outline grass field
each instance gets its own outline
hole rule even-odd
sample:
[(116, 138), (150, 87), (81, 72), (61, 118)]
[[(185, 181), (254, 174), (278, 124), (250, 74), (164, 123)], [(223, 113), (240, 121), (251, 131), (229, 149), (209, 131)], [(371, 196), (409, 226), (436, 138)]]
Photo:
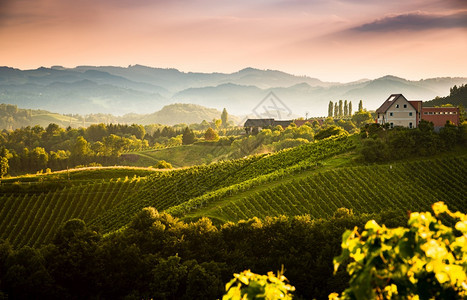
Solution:
[(195, 144), (191, 145), (186, 145), (175, 147), (151, 150), (147, 150), (124, 153), (122, 163), (126, 165), (144, 167), (154, 166), (159, 160), (164, 160), (172, 164), (173, 167), (181, 167), (198, 165), (203, 164), (208, 164), (226, 158), (230, 151), (229, 147), (215, 146), (204, 144)]

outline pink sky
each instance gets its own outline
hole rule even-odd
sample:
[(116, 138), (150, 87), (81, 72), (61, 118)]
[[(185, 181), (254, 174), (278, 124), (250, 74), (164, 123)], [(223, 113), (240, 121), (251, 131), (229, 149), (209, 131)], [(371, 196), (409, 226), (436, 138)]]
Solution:
[(123, 66), (139, 64), (155, 67), (172, 67), (185, 71), (208, 72), (233, 72), (246, 67), (280, 70), (297, 75), (306, 75), (329, 81), (347, 81), (384, 76), (388, 74), (414, 79), (443, 76), (467, 76), (467, 3), (463, 0), (386, 1), (380, 0), (298, 0), (282, 1), (170, 0), (79, 0), (0, 0), (0, 65), (25, 69), (56, 65), (71, 67), (79, 65), (110, 65)]

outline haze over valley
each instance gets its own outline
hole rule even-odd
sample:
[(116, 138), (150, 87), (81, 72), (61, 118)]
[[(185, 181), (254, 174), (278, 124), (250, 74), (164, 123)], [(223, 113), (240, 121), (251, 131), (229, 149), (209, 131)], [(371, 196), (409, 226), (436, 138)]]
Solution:
[(0, 103), (14, 104), (21, 108), (41, 109), (64, 114), (111, 114), (119, 116), (132, 113), (139, 114), (146, 114), (160, 110), (165, 105), (176, 103), (190, 103), (221, 110), (225, 108), (234, 115), (254, 115), (253, 109), (268, 93), (273, 92), (290, 109), (294, 116), (304, 117), (304, 111), (310, 116), (327, 116), (327, 102), (344, 99), (356, 103), (362, 99), (368, 109), (376, 109), (386, 95), (396, 92), (402, 93), (410, 98), (427, 101), (439, 96), (448, 96), (450, 87), (466, 83), (467, 78), (457, 77), (435, 78), (412, 81), (390, 75), (374, 79), (364, 79), (349, 83), (325, 82), (315, 78), (303, 76), (296, 76), (279, 71), (246, 68), (234, 73), (187, 73), (172, 69), (153, 68), (139, 65), (124, 67), (99, 67), (83, 66), (69, 69), (61, 67), (43, 68), (31, 70), (22, 70), (6, 67), (0, 67)]

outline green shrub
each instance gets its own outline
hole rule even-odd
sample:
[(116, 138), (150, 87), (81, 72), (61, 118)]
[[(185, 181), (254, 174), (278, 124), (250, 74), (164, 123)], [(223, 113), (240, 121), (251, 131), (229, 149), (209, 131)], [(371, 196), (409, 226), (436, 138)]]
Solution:
[(164, 160), (160, 160), (154, 167), (154, 168), (161, 169), (172, 169), (173, 167), (172, 165)]

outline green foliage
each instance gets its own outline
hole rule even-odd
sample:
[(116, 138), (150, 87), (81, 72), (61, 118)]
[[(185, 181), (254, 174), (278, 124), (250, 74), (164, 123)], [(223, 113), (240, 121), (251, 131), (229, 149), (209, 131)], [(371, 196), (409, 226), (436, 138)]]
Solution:
[(9, 166), (8, 162), (8, 158), (3, 156), (0, 156), (0, 178), (3, 178), (8, 172)]
[(195, 135), (192, 130), (187, 127), (186, 127), (183, 133), (182, 140), (182, 144), (185, 145), (193, 144), (195, 141)]
[(465, 130), (462, 124), (458, 126), (448, 123), (437, 134), (433, 129), (433, 124), (422, 120), (419, 127), (414, 129), (400, 128), (389, 130), (377, 124), (372, 124), (365, 126), (362, 130), (363, 144), (361, 151), (363, 159), (368, 162), (383, 162), (392, 160), (403, 159), (411, 157), (428, 156), (452, 149), (457, 145), (464, 145), (466, 138)]
[[(348, 288), (342, 293), (341, 297), (334, 293), (329, 298), (336, 299), (464, 299), (467, 295), (467, 248), (467, 216), (460, 212), (452, 213), (443, 202), (438, 202), (433, 205), (434, 217), (430, 212), (422, 213), (412, 213), (408, 221), (408, 228), (401, 227), (392, 229), (377, 224), (374, 220), (367, 222), (364, 232), (359, 233), (357, 228), (345, 232), (342, 237), (342, 254), (334, 259), (334, 267), (336, 271), (342, 263), (350, 259), (347, 270), (351, 277)], [(449, 216), (455, 220), (454, 228), (445, 225), (434, 216)]]
[(347, 133), (343, 128), (338, 126), (333, 125), (323, 129), (322, 129), (315, 135), (315, 139), (317, 140), (321, 140), (332, 136), (347, 135)]
[(230, 282), (226, 284), (226, 293), (222, 299), (224, 300), (263, 299), (267, 300), (288, 299), (292, 299), (292, 293), (295, 289), (294, 287), (286, 283), (287, 279), (280, 271), (277, 276), (272, 272), (270, 272), (266, 275), (261, 275), (253, 273), (249, 270), (247, 270), (240, 273), (235, 273), (233, 278)]
[(373, 117), (372, 116), (370, 112), (362, 110), (359, 109), (359, 111), (352, 115), (352, 122), (359, 128), (364, 125), (370, 123), (374, 123)]
[(228, 126), (228, 114), (226, 109), (224, 108), (221, 115), (222, 127), (225, 128)]
[(465, 84), (459, 86), (455, 85), (450, 89), (450, 93), (448, 96), (444, 97), (437, 97), (433, 100), (424, 102), (424, 106), (431, 107), (436, 106), (440, 106), (444, 104), (450, 104), (456, 106), (467, 106), (467, 84), (463, 85)]
[(159, 169), (172, 169), (173, 167), (172, 165), (164, 160), (160, 160), (154, 167), (154, 168)]
[(213, 129), (211, 127), (207, 129), (204, 135), (205, 140), (208, 141), (215, 141), (219, 139), (218, 133)]

